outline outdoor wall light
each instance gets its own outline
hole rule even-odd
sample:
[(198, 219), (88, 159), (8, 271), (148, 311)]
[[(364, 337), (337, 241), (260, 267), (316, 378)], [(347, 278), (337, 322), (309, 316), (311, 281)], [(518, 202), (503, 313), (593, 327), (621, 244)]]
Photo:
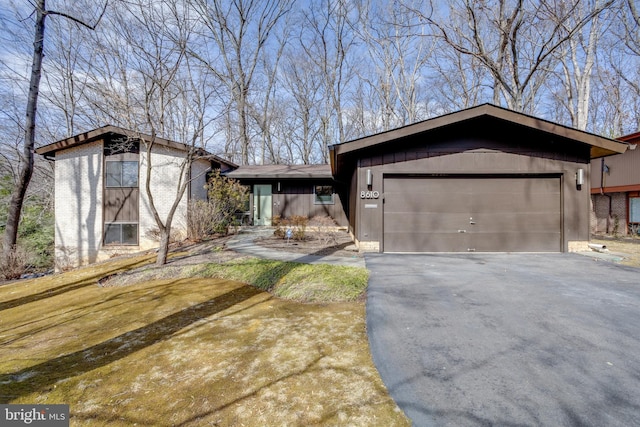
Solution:
[(367, 169), (367, 186), (372, 186), (372, 173), (371, 169)]
[(280, 192), (281, 190), (281, 184), (279, 181), (277, 184), (277, 191)]
[(579, 188), (580, 187), (584, 184), (584, 169), (581, 169), (581, 168), (577, 170), (576, 177), (576, 184)]

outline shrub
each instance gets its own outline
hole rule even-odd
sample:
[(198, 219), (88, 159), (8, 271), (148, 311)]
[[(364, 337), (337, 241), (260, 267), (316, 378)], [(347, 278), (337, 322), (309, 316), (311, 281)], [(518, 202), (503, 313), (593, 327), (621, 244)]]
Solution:
[(27, 271), (27, 266), (29, 265), (30, 257), (27, 251), (22, 246), (15, 246), (13, 250), (10, 253), (8, 259), (5, 259), (4, 262), (0, 263), (0, 279), (7, 280), (19, 279), (21, 275)]
[(304, 216), (294, 215), (289, 218), (282, 218), (278, 215), (276, 221), (271, 220), (273, 224), (276, 227), (274, 231), (274, 235), (280, 238), (286, 238), (286, 229), (292, 229), (293, 231), (292, 238), (295, 240), (304, 240), (306, 236), (306, 229), (308, 222), (308, 217)]
[(198, 241), (214, 234), (227, 234), (230, 226), (236, 223), (236, 212), (244, 210), (248, 199), (248, 189), (235, 180), (221, 175), (220, 170), (216, 170), (209, 178), (206, 188), (208, 192), (208, 201), (197, 201), (188, 208), (187, 220), (188, 236), (192, 239)]
[(214, 234), (215, 227), (214, 220), (215, 213), (214, 206), (207, 201), (199, 200), (189, 205), (187, 217), (187, 221), (188, 239), (195, 241), (201, 241)]

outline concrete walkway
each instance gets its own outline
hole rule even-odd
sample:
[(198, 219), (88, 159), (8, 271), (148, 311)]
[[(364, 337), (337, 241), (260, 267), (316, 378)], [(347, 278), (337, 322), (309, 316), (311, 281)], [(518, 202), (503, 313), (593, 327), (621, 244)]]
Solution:
[(273, 234), (273, 230), (260, 228), (242, 230), (231, 238), (227, 243), (227, 247), (232, 250), (240, 253), (261, 258), (283, 261), (287, 261), (311, 264), (325, 264), (349, 266), (366, 268), (364, 259), (356, 256), (350, 257), (327, 256), (311, 255), (281, 251), (259, 246), (255, 242), (256, 238), (268, 236)]

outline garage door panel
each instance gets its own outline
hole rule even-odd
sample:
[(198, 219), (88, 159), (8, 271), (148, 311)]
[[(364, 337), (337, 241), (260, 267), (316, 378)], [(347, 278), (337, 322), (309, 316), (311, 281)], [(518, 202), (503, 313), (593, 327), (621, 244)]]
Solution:
[(469, 205), (472, 212), (501, 212), (499, 211), (518, 213), (525, 213), (548, 212), (559, 207), (557, 201), (561, 195), (558, 194), (545, 194), (537, 193), (533, 194), (511, 193), (503, 193), (498, 195), (494, 194), (475, 194), (470, 197)]
[(411, 224), (414, 231), (427, 233), (432, 232), (449, 232), (460, 229), (460, 225), (468, 221), (468, 215), (465, 213), (459, 214), (451, 213), (447, 214), (439, 213), (385, 213), (385, 233), (404, 232), (409, 231), (406, 224)]
[(462, 252), (467, 251), (468, 245), (468, 239), (465, 234), (453, 233), (417, 233), (406, 232), (402, 233), (385, 233), (385, 252)]
[(491, 214), (486, 213), (482, 214), (476, 214), (472, 216), (474, 224), (469, 226), (469, 231), (486, 233), (491, 232), (543, 232), (551, 230), (555, 233), (559, 232), (560, 226), (560, 216), (559, 212), (553, 213), (508, 213), (503, 212), (499, 213)]
[(428, 195), (407, 194), (399, 195), (390, 195), (384, 194), (385, 211), (391, 213), (401, 213), (405, 214), (426, 212), (427, 213), (436, 213), (440, 214), (451, 213), (464, 213), (466, 215), (469, 211), (468, 200), (463, 197), (458, 197), (452, 198), (445, 204), (441, 204), (431, 203), (427, 205), (424, 202), (425, 197), (439, 199), (434, 194)]
[(385, 193), (406, 193), (408, 188), (413, 192), (433, 194), (438, 194), (454, 192), (458, 193), (464, 191), (468, 186), (466, 180), (460, 179), (442, 179), (434, 178), (430, 179), (416, 178), (385, 178), (384, 189)]
[(469, 249), (478, 252), (489, 252), (496, 251), (495, 247), (499, 247), (501, 252), (521, 252), (523, 247), (522, 242), (523, 240), (527, 242), (526, 251), (535, 252), (545, 252), (550, 251), (550, 247), (555, 247), (554, 251), (561, 251), (560, 244), (560, 233), (548, 232), (496, 232), (492, 233), (481, 233), (470, 235)]
[(473, 176), (469, 177), (384, 178), (384, 251), (392, 252), (485, 251), (562, 251), (560, 177), (491, 177)]

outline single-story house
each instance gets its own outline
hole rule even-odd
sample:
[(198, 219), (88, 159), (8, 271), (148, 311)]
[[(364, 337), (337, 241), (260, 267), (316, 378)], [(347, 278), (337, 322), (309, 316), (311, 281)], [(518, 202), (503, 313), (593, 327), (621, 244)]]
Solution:
[(253, 225), (270, 226), (273, 217), (288, 218), (295, 215), (312, 217), (331, 217), (338, 226), (347, 226), (348, 222), (345, 212), (345, 206), (348, 196), (343, 187), (332, 178), (330, 165), (282, 165), (242, 166), (226, 173), (226, 176), (235, 179), (248, 186), (250, 190), (250, 202), (249, 217)]
[[(157, 228), (145, 188), (145, 180), (147, 168), (147, 151), (142, 141), (152, 141), (152, 136), (132, 132), (115, 126), (105, 126), (38, 148), (35, 152), (55, 162), (55, 256), (57, 269), (92, 263), (120, 253), (149, 249), (158, 247), (158, 241), (154, 232)], [(159, 215), (164, 220), (175, 199), (180, 175), (180, 167), (191, 147), (180, 143), (157, 137), (153, 140), (151, 152), (151, 163), (154, 170), (150, 184)], [(199, 150), (196, 158), (188, 172), (189, 186), (176, 211), (172, 227), (177, 236), (186, 234), (187, 207), (190, 200), (207, 198), (205, 186), (208, 172), (213, 169), (229, 170), (238, 166), (203, 150)]]
[(630, 145), (629, 149), (624, 153), (592, 160), (591, 164), (592, 224), (592, 232), (600, 234), (617, 234), (621, 235), (640, 234), (640, 149), (636, 148), (640, 140), (640, 131), (617, 139)]
[(336, 181), (349, 187), (348, 209), (349, 227), (357, 244), (361, 249), (384, 252), (439, 252), (508, 251), (562, 252), (586, 249), (590, 236), (590, 162), (594, 159), (625, 152), (627, 144), (577, 130), (524, 114), (486, 104), (330, 147), (331, 172)]
[[(361, 251), (406, 252), (528, 251), (561, 252), (585, 249), (590, 237), (591, 160), (625, 152), (627, 144), (491, 105), (486, 104), (329, 147), (331, 165), (289, 165), (239, 166), (215, 156), (208, 156), (195, 163), (190, 174), (194, 181), (181, 209), (185, 211), (190, 199), (207, 197), (202, 188), (207, 171), (214, 168), (248, 186), (251, 194), (245, 222), (269, 227), (274, 216), (329, 216), (339, 225), (347, 227)], [(128, 131), (109, 126), (38, 148), (37, 153), (56, 160), (56, 254), (87, 262), (124, 247), (141, 249), (158, 244), (142, 236), (155, 225), (147, 208), (146, 193), (137, 191), (137, 174), (144, 175), (145, 165), (144, 150), (121, 151), (119, 141)], [(155, 175), (152, 188), (158, 199), (168, 196), (169, 201), (157, 205), (166, 207), (175, 191), (177, 164), (184, 155), (186, 146), (159, 138), (152, 154), (154, 164), (164, 166), (162, 172)]]

